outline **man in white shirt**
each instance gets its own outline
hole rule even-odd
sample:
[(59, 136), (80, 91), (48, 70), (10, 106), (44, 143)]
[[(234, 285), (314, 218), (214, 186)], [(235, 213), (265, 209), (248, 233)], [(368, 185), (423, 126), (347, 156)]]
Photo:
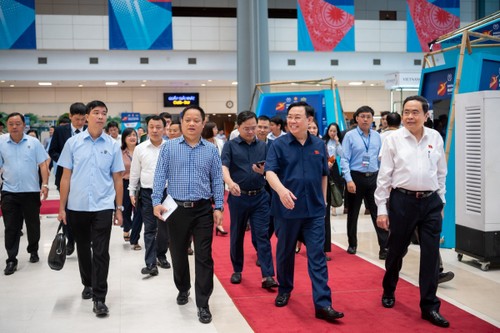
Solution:
[(271, 142), (281, 136), (285, 135), (287, 133), (283, 130), (284, 128), (284, 121), (281, 117), (277, 116), (275, 116), (270, 119), (270, 128), (271, 132), (268, 134), (268, 138)]
[(386, 261), (386, 271), (383, 281), (382, 305), (388, 309), (395, 306), (395, 292), (404, 255), (406, 254), (412, 233), (418, 227), (421, 251), (419, 282), (420, 290), (420, 305), (422, 318), (437, 326), (448, 327), (450, 323), (439, 314), (440, 300), (436, 297), (439, 269), (439, 243), (442, 226), (442, 212), (445, 201), (445, 184), (447, 169), (442, 137), (437, 131), (424, 127), (429, 107), (427, 100), (420, 96), (410, 96), (404, 101), (402, 119), (404, 127), (395, 131), (386, 138), (381, 153), (381, 161), (375, 194), (375, 198), (378, 209), (377, 226), (391, 232), (388, 241), (388, 253)]
[(129, 191), (131, 202), (135, 207), (139, 196), (142, 204), (140, 204), (144, 228), (145, 258), (146, 267), (141, 270), (142, 274), (154, 276), (158, 275), (157, 261), (161, 268), (170, 268), (171, 266), (166, 258), (166, 254), (168, 247), (168, 229), (166, 223), (160, 221), (154, 216), (151, 196), (153, 187), (153, 178), (161, 146), (165, 143), (163, 136), (166, 122), (164, 118), (155, 115), (146, 119), (149, 139), (137, 146), (134, 151), (132, 159), (130, 172)]

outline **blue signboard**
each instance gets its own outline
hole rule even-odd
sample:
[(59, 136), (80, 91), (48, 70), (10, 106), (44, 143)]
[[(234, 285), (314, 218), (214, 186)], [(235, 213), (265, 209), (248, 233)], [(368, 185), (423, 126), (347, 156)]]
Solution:
[(122, 131), (127, 128), (132, 128), (137, 130), (141, 125), (141, 114), (139, 113), (132, 113), (124, 112), (126, 113), (121, 113), (121, 131)]
[(479, 90), (499, 90), (500, 66), (500, 61), (484, 60), (483, 63), (479, 85)]

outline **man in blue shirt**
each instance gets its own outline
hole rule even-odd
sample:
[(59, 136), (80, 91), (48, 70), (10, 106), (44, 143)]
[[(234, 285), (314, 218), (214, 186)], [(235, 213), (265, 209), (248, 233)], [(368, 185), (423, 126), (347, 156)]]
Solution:
[(265, 160), (267, 153), (267, 146), (265, 142), (256, 139), (257, 119), (255, 113), (248, 111), (242, 111), (237, 118), (239, 136), (227, 142), (224, 146), (222, 153), (222, 159), (224, 180), (230, 192), (228, 199), (231, 220), (230, 245), (230, 255), (234, 273), (231, 277), (231, 283), (237, 284), (241, 282), (244, 258), (243, 247), (246, 228), (249, 218), (252, 229), (252, 237), (256, 246), (262, 274), (262, 288), (269, 289), (279, 286), (274, 279), (274, 268), (272, 259), (271, 246), (269, 238), (269, 195), (265, 189), (266, 181), (263, 176), (264, 170), (264, 165), (255, 163)]
[[(154, 177), (152, 200), (155, 215), (163, 220), (162, 214), (168, 210), (161, 202), (166, 181), (168, 181), (168, 194), (174, 199), (178, 206), (167, 221), (170, 237), (170, 247), (175, 284), (179, 292), (177, 298), (177, 304), (182, 305), (187, 304), (191, 286), (187, 248), (192, 235), (195, 247), (195, 290), (199, 321), (203, 323), (211, 323), (212, 317), (209, 308), (208, 302), (213, 290), (213, 277), (214, 271), (212, 254), (213, 224), (222, 225), (224, 189), (221, 160), (216, 146), (201, 138), (201, 134), (206, 121), (204, 111), (200, 106), (187, 106), (180, 114), (183, 136), (167, 141), (161, 148)], [(212, 208), (212, 199), (216, 208)]]
[(381, 147), (381, 141), (379, 133), (371, 128), (374, 112), (372, 108), (368, 106), (362, 106), (355, 112), (354, 117), (358, 126), (345, 134), (342, 144), (343, 154), (341, 158), (341, 166), (343, 174), (347, 184), (347, 195), (346, 199), (348, 208), (347, 218), (348, 254), (355, 254), (357, 250), (357, 228), (359, 212), (363, 199), (364, 199), (371, 216), (372, 222), (376, 231), (379, 247), (379, 259), (385, 260), (387, 256), (387, 246), (388, 232), (377, 226), (376, 222), (377, 216), (377, 207), (374, 199), (374, 195), (379, 167), (379, 160), (378, 158)]
[[(40, 197), (45, 200), (48, 194), (48, 155), (39, 140), (24, 133), (25, 123), (24, 116), (19, 113), (11, 113), (6, 120), (9, 134), (0, 135), (0, 168), (3, 168), (3, 185), (1, 193), (1, 205), (5, 229), (5, 246), (8, 257), (4, 275), (12, 275), (17, 269), (17, 258), (23, 220), (26, 221), (28, 244), (27, 250), (30, 255), (30, 262), (35, 263), (39, 261), (38, 253), (40, 234)], [(38, 169), (42, 178), (42, 188), (40, 185)]]
[(307, 247), (308, 270), (312, 285), (316, 318), (332, 322), (344, 316), (344, 314), (333, 309), (331, 305), (331, 291), (328, 285), (328, 271), (325, 256), (323, 250), (325, 235), (324, 222), (326, 203), (327, 177), (329, 173), (327, 161), (328, 157), (324, 142), (317, 137), (309, 134), (308, 125), (313, 122), (314, 114), (314, 109), (305, 102), (297, 102), (290, 105), (287, 110), (287, 121), (289, 133), (275, 140), (269, 149), (265, 165), (266, 177), (273, 190), (271, 213), (275, 219), (275, 226), (278, 239), (277, 248), (277, 274), (279, 285), (278, 295), (275, 301), (277, 307), (287, 306), (293, 288), (295, 249), (296, 241), (300, 235)]
[(109, 266), (109, 245), (112, 225), (122, 225), (122, 207), (123, 191), (122, 172), (125, 171), (120, 144), (104, 132), (108, 110), (105, 104), (100, 101), (93, 101), (87, 104), (87, 114), (88, 128), (81, 133), (68, 139), (59, 158), (58, 165), (64, 168), (60, 186), (60, 203), (58, 219), (67, 224), (65, 209), (67, 205), (68, 220), (74, 233), (76, 243), (81, 280), (84, 287), (82, 298), (86, 299), (93, 298), (94, 305), (93, 310), (97, 317), (106, 316), (109, 311), (105, 303), (108, 288), (107, 281)]

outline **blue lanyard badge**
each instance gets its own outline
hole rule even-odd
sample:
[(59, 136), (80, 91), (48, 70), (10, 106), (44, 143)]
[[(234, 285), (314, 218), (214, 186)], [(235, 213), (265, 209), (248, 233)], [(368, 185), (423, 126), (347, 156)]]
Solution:
[(365, 153), (363, 154), (362, 161), (362, 167), (369, 167), (370, 163), (370, 156), (368, 152), (369, 152), (370, 140), (371, 136), (369, 133), (367, 140), (365, 140), (365, 138), (363, 134), (359, 132), (358, 132), (362, 140), (365, 147)]

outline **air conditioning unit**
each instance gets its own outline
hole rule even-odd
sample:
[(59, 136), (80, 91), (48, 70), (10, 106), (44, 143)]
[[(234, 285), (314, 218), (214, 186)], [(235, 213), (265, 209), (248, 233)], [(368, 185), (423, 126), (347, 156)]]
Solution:
[(460, 261), (464, 254), (478, 259), (481, 264), (481, 269), (488, 270), (491, 263), (500, 263), (500, 118), (500, 91), (481, 91), (477, 92), (460, 94), (455, 96), (456, 123), (455, 132), (456, 210), (456, 251)]

